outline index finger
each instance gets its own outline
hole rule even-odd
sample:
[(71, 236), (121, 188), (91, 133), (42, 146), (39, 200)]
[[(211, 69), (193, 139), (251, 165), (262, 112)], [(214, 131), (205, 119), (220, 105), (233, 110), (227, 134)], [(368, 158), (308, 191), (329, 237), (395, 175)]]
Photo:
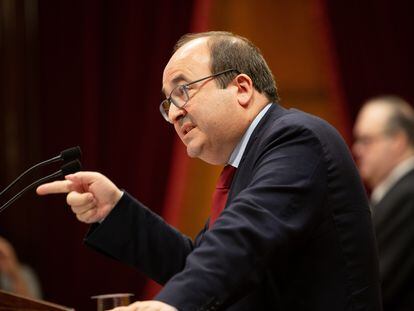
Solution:
[(43, 195), (61, 193), (67, 193), (73, 190), (72, 189), (73, 182), (69, 180), (58, 180), (60, 181), (56, 181), (40, 185), (36, 190), (37, 194), (39, 195)]

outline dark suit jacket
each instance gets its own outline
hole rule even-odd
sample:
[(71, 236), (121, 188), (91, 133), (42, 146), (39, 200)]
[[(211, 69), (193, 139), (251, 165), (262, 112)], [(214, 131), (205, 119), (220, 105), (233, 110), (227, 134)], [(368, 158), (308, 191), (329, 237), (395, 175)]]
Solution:
[(384, 310), (391, 311), (403, 311), (414, 310), (414, 169), (404, 176), (390, 189), (379, 203), (373, 207), (373, 220), (376, 233), (380, 260), (380, 273), (382, 281), (382, 289), (384, 305)]
[(86, 240), (87, 244), (117, 259), (137, 267), (165, 287), (155, 298), (177, 307), (179, 311), (212, 310), (323, 310), (329, 311), (354, 310), (381, 310), (377, 256), (368, 203), (361, 181), (347, 147), (336, 130), (322, 120), (296, 110), (287, 110), (274, 103), (253, 132), (233, 181), (225, 209), (212, 228), (203, 230), (193, 242), (170, 226), (126, 193), (103, 223), (92, 228)]

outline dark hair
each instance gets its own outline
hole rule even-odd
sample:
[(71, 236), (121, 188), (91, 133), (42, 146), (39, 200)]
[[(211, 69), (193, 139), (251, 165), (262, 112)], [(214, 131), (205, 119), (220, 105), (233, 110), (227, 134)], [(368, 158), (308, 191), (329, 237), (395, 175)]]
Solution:
[(391, 111), (389, 118), (385, 127), (385, 132), (392, 135), (400, 131), (404, 132), (411, 146), (414, 146), (414, 110), (407, 101), (397, 96), (393, 95), (383, 95), (370, 99), (369, 102), (379, 102), (390, 107)]
[[(210, 49), (211, 61), (211, 73), (213, 74), (228, 69), (234, 69), (249, 76), (252, 80), (254, 88), (259, 92), (265, 95), (269, 101), (274, 102), (279, 101), (276, 85), (272, 73), (268, 66), (259, 49), (251, 42), (247, 39), (229, 32), (219, 31), (209, 31), (211, 32), (193, 33), (187, 34), (181, 37), (176, 44), (173, 51), (174, 52), (187, 43), (195, 39), (205, 37), (209, 38), (207, 43)], [(224, 89), (234, 78), (234, 72), (230, 72), (216, 78), (217, 83)]]

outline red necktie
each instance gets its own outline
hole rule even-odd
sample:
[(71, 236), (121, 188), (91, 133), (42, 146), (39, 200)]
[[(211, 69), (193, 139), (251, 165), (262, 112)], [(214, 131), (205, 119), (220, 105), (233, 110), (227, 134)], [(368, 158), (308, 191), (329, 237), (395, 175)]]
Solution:
[(229, 188), (230, 188), (232, 180), (236, 170), (236, 168), (230, 165), (226, 165), (223, 169), (216, 185), (216, 188), (213, 194), (213, 197), (209, 225), (210, 229), (211, 227), (221, 213), (225, 206), (227, 200)]

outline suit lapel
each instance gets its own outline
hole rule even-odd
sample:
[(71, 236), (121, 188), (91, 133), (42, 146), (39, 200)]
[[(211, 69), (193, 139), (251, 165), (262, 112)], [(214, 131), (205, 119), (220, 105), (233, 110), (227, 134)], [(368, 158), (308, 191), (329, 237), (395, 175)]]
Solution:
[(287, 112), (287, 110), (274, 102), (254, 130), (249, 140), (241, 160), (238, 168), (233, 179), (231, 187), (229, 193), (227, 202), (226, 207), (232, 200), (240, 191), (242, 189), (246, 187), (247, 183), (249, 183), (251, 178), (248, 177), (251, 175), (252, 168), (256, 154), (260, 144), (255, 142), (263, 136), (263, 132), (268, 128), (267, 124), (270, 122), (273, 122)]
[(372, 215), (373, 213), (373, 220), (374, 226), (377, 232), (380, 233), (382, 225), (386, 223), (386, 221), (393, 218), (393, 213), (398, 213), (398, 209), (399, 205), (396, 202), (400, 195), (399, 189), (404, 185), (410, 186), (414, 188), (414, 186), (412, 183), (414, 180), (414, 170), (411, 170), (396, 183), (385, 195), (377, 204), (373, 206)]

